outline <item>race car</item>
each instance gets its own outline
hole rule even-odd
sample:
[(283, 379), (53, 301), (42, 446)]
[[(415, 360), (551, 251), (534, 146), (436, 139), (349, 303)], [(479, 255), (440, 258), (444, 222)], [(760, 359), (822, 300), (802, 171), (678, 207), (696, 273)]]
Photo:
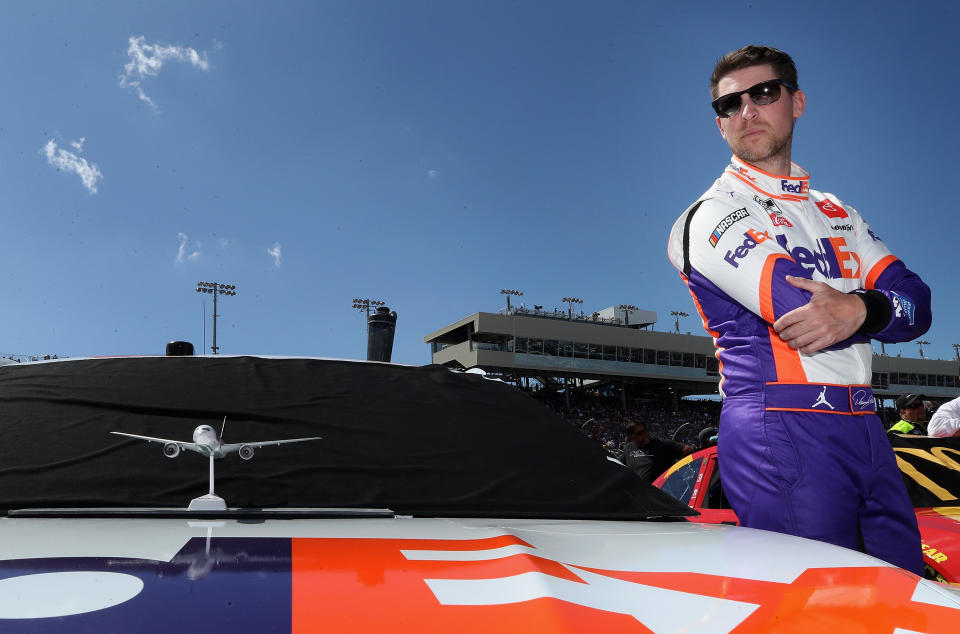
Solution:
[[(72, 359), (0, 366), (0, 631), (7, 632), (425, 632), (700, 632), (817, 631), (831, 627), (875, 631), (952, 632), (960, 620), (960, 593), (855, 551), (768, 532), (684, 521), (697, 512), (647, 483), (530, 396), (505, 383), (444, 368), (297, 358), (233, 357)], [(175, 452), (169, 447), (204, 426), (195, 443), (213, 448), (233, 443), (259, 443), (255, 460), (242, 460), (237, 452)], [(215, 468), (218, 506), (189, 504), (199, 494), (213, 495)]]
[[(952, 584), (960, 584), (960, 472), (960, 438), (934, 438), (894, 434), (891, 439), (898, 463), (916, 512), (921, 535), (925, 569), (929, 579)], [(654, 485), (701, 512), (690, 521), (717, 524), (738, 524), (738, 519), (724, 496), (718, 465), (717, 446), (711, 446), (685, 457), (673, 465), (654, 481)]]

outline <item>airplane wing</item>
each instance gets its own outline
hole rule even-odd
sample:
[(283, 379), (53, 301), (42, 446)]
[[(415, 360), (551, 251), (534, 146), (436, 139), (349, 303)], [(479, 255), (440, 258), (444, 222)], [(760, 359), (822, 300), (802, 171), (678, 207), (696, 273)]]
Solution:
[(221, 447), (222, 454), (226, 454), (238, 451), (242, 447), (246, 446), (252, 448), (258, 448), (267, 446), (309, 441), (321, 439), (323, 437), (307, 437), (303, 438), (299, 438), (276, 440), (252, 442), (223, 444)]
[(163, 444), (175, 444), (182, 450), (188, 450), (200, 453), (204, 453), (197, 444), (192, 442), (186, 442), (147, 436), (133, 434), (113, 431), (110, 433), (134, 438), (151, 442), (155, 442)]

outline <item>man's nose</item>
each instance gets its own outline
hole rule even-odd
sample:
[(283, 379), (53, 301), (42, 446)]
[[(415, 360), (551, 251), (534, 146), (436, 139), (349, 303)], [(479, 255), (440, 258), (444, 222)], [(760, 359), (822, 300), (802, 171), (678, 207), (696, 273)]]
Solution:
[(739, 113), (742, 118), (746, 120), (750, 120), (756, 117), (758, 112), (758, 107), (746, 93), (741, 96), (741, 107)]

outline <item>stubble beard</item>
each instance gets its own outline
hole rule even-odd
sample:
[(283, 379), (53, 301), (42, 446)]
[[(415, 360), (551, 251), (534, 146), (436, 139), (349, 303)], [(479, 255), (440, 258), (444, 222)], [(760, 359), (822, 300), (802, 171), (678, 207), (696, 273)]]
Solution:
[(761, 166), (766, 163), (777, 162), (784, 158), (789, 165), (790, 159), (792, 142), (793, 124), (789, 130), (781, 136), (772, 136), (769, 141), (761, 146), (750, 147), (745, 144), (738, 143), (736, 147), (732, 148), (735, 155), (741, 159), (755, 166)]

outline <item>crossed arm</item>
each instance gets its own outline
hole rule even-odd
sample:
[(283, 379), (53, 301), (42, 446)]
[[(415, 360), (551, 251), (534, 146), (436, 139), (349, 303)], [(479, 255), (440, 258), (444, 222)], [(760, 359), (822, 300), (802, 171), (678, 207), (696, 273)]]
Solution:
[(811, 292), (809, 303), (792, 310), (782, 316), (773, 323), (774, 329), (789, 346), (805, 354), (811, 354), (848, 338), (858, 331), (866, 318), (867, 313), (865, 303), (856, 296), (836, 290), (825, 283), (789, 275), (784, 279), (793, 286)]

